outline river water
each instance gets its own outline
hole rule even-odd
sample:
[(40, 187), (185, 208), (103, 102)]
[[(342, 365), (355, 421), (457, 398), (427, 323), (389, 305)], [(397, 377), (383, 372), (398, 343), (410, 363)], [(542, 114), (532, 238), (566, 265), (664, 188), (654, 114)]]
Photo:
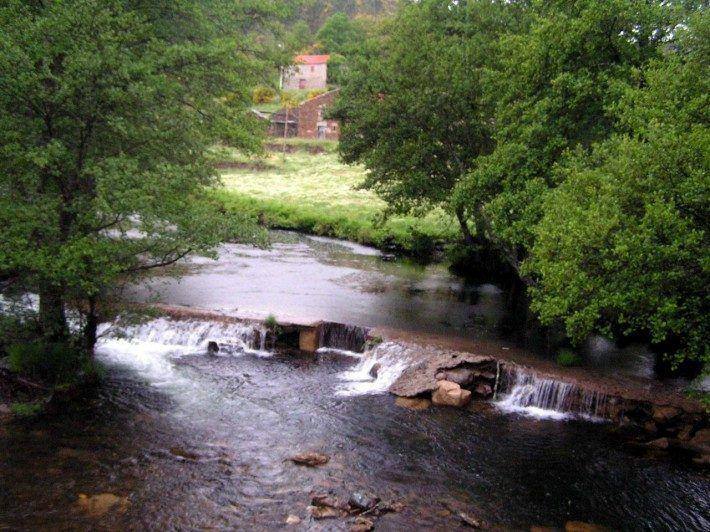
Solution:
[[(627, 530), (706, 530), (710, 529), (710, 482), (705, 474), (681, 464), (629, 453), (609, 426), (576, 419), (538, 419), (483, 404), (464, 410), (437, 408), (415, 411), (397, 406), (393, 398), (375, 386), (359, 386), (358, 357), (324, 353), (315, 357), (271, 353), (249, 342), (249, 331), (238, 325), (229, 326), (161, 319), (102, 338), (97, 356), (107, 370), (103, 384), (82, 408), (0, 428), (0, 529), (44, 529), (183, 530), (206, 529), (270, 530), (282, 527), (290, 514), (302, 519), (295, 529), (348, 530), (349, 519), (311, 520), (307, 508), (314, 495), (330, 492), (343, 499), (358, 491), (404, 505), (402, 510), (377, 519), (377, 530), (452, 530), (462, 525), (456, 515), (460, 510), (497, 527), (523, 529), (536, 525), (559, 527), (571, 519)], [(443, 315), (431, 328), (441, 331), (496, 331), (482, 319), (472, 319), (488, 288), (460, 315), (445, 302), (466, 304), (452, 280), (439, 270), (418, 270), (397, 280), (411, 299), (397, 303), (387, 291), (366, 291), (358, 304), (358, 287), (369, 286), (366, 278), (343, 282), (359, 272), (354, 263), (326, 265), (333, 255), (317, 264), (298, 238), (281, 263), (283, 275), (257, 250), (257, 266), (248, 262), (249, 251), (235, 250), (228, 264), (203, 265), (179, 285), (169, 284), (164, 301), (230, 310), (236, 307), (287, 314), (346, 319), (349, 308), (366, 325), (377, 316), (400, 327)], [(80, 495), (113, 494), (122, 501), (103, 515), (88, 516), (77, 503)], [(332, 457), (326, 466), (312, 469), (294, 465), (287, 459), (300, 451), (320, 451)], [(206, 354), (206, 341), (215, 337), (232, 339), (217, 357)], [(375, 277), (391, 275), (396, 265), (380, 263)], [(342, 302), (322, 289), (330, 284), (344, 290)], [(230, 278), (210, 289), (209, 278), (220, 280), (219, 270)], [(414, 322), (405, 320), (394, 309), (407, 309)], [(312, 268), (311, 277), (302, 277), (303, 268)], [(237, 282), (241, 270), (250, 282)], [(277, 287), (287, 293), (277, 298)], [(315, 242), (333, 248), (335, 243)]]

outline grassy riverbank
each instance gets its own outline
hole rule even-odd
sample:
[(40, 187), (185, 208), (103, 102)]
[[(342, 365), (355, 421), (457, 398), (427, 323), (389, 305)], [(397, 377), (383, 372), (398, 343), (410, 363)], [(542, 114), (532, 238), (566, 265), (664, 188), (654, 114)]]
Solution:
[(411, 254), (431, 254), (432, 250), (455, 238), (457, 233), (450, 217), (442, 212), (431, 214), (424, 218), (405, 216), (383, 218), (385, 204), (371, 192), (356, 189), (365, 177), (365, 168), (341, 164), (336, 153), (337, 145), (331, 142), (317, 143), (289, 138), (287, 154), (269, 152), (259, 159), (246, 159), (228, 151), (223, 154), (225, 162), (222, 172), (224, 187), (216, 193), (228, 208), (257, 215), (269, 227), (296, 230), (307, 233), (346, 239), (382, 248), (394, 249)]

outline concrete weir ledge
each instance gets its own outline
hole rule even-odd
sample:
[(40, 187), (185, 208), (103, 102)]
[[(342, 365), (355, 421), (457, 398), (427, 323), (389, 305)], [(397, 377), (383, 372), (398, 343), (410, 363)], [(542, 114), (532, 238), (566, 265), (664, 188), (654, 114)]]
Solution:
[[(565, 387), (565, 405), (572, 411), (581, 406), (592, 407), (595, 416), (635, 430), (643, 435), (637, 439), (639, 445), (663, 449), (676, 448), (690, 453), (705, 466), (709, 465), (710, 447), (707, 411), (701, 403), (662, 383), (639, 378), (604, 374), (589, 368), (564, 368), (519, 349), (504, 344), (382, 328), (367, 328), (319, 320), (297, 319), (278, 319), (278, 333), (272, 339), (277, 348), (312, 353), (323, 347), (333, 347), (361, 353), (374, 344), (373, 354), (377, 354), (377, 343), (397, 344), (407, 354), (407, 366), (389, 388), (390, 393), (417, 401), (444, 405), (463, 406), (471, 399), (490, 400), (503, 393), (509, 392), (516, 382), (541, 382)], [(249, 324), (262, 328), (266, 325), (266, 316), (254, 313), (228, 314), (189, 307), (153, 305), (163, 316), (177, 320), (197, 320)], [(464, 391), (466, 401), (461, 401), (461, 394), (451, 401), (451, 389), (457, 386)], [(328, 337), (347, 339), (348, 345), (333, 346)]]

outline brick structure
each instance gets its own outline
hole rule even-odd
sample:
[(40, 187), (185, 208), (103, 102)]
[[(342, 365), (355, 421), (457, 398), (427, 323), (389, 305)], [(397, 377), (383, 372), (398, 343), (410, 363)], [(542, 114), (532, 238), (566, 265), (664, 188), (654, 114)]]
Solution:
[(310, 89), (325, 89), (327, 86), (327, 65), (330, 55), (300, 55), (295, 57), (295, 65), (284, 70), (282, 82), (282, 86), (284, 90)]
[(309, 99), (301, 104), (287, 113), (284, 108), (273, 115), (270, 130), (271, 136), (284, 137), (284, 128), (288, 127), (286, 137), (295, 137), (317, 139), (338, 140), (340, 135), (340, 126), (338, 121), (325, 118), (327, 108), (331, 105), (338, 93), (337, 89)]

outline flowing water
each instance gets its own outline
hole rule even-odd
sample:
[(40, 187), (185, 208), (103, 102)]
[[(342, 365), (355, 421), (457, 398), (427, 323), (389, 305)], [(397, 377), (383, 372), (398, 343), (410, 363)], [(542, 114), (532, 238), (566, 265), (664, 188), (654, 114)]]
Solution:
[[(534, 525), (562, 526), (567, 520), (580, 520), (628, 530), (707, 530), (710, 525), (709, 481), (701, 473), (670, 462), (657, 462), (625, 452), (606, 426), (571, 419), (564, 422), (507, 414), (486, 405), (470, 410), (435, 408), (418, 412), (395, 406), (393, 398), (365, 382), (390, 381), (400, 361), (409, 359), (406, 351), (383, 343), (373, 356), (297, 356), (260, 351), (253, 327), (159, 320), (140, 326), (106, 333), (99, 346), (99, 358), (107, 368), (106, 381), (85, 408), (33, 422), (10, 425), (0, 433), (0, 479), (0, 529), (197, 529), (208, 528), (261, 530), (279, 528), (290, 513), (301, 518), (300, 529), (345, 530), (347, 520), (309, 521), (306, 507), (313, 495), (330, 491), (344, 498), (358, 490), (406, 505), (401, 512), (386, 515), (378, 521), (379, 530), (452, 529), (460, 524), (446, 508), (458, 508), (498, 526), (519, 528)], [(77, 497), (102, 493), (125, 497), (125, 502), (102, 517), (89, 517), (76, 506)], [(299, 451), (321, 451), (332, 457), (327, 465), (313, 470), (294, 465), (286, 459)], [(216, 338), (221, 343), (218, 355), (208, 356), (205, 343)], [(382, 364), (376, 380), (368, 375), (374, 360)]]
[[(63, 410), (41, 419), (0, 427), (0, 530), (33, 529), (191, 530), (208, 528), (268, 531), (283, 526), (289, 514), (302, 519), (295, 529), (348, 530), (350, 520), (311, 521), (307, 508), (313, 495), (331, 492), (344, 499), (357, 490), (405, 505), (402, 511), (380, 517), (377, 530), (451, 530), (461, 525), (455, 513), (462, 510), (498, 527), (524, 529), (534, 525), (561, 527), (571, 519), (627, 530), (710, 530), (710, 482), (707, 475), (678, 462), (655, 460), (629, 452), (607, 424), (591, 423), (604, 407), (606, 398), (524, 372), (504, 374), (496, 402), (463, 410), (442, 408), (415, 411), (400, 407), (386, 391), (404, 370), (420, 360), (408, 346), (388, 341), (364, 353), (362, 328), (335, 325), (324, 329), (319, 354), (306, 356), (274, 352), (264, 328), (247, 324), (159, 319), (140, 325), (103, 328), (97, 356), (107, 371), (102, 385), (79, 409)], [(133, 296), (146, 300), (161, 285), (160, 301), (231, 312), (246, 310), (286, 317), (325, 319), (364, 326), (384, 326), (463, 337), (499, 339), (498, 325), (503, 316), (503, 293), (490, 285), (467, 287), (440, 268), (384, 262), (374, 250), (332, 241), (276, 233), (277, 244), (269, 251), (226, 245), (218, 262), (196, 261), (182, 282), (155, 279), (133, 290)], [(77, 503), (79, 496), (113, 493), (121, 501), (104, 515), (88, 515)], [(296, 466), (287, 459), (301, 451), (320, 451), (332, 457), (327, 465), (313, 469)], [(220, 351), (208, 354), (209, 342), (216, 342)]]

